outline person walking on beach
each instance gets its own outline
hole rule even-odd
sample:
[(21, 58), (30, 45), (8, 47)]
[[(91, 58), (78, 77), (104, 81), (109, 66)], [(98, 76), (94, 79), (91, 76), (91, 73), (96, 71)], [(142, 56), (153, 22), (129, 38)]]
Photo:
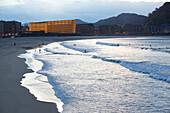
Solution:
[(39, 49), (39, 53), (41, 53), (41, 49)]

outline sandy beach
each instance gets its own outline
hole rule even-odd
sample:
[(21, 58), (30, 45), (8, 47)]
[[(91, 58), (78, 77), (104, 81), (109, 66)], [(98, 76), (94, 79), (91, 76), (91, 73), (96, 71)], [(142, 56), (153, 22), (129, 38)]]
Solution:
[(0, 113), (57, 113), (57, 109), (55, 104), (42, 102), (36, 100), (36, 98), (32, 95), (31, 95), (27, 89), (21, 86), (20, 87), (20, 82), (23, 77), (22, 74), (32, 71), (27, 69), (27, 65), (25, 64), (25, 60), (17, 57), (20, 54), (25, 52), (25, 50), (30, 49), (36, 47), (38, 47), (43, 44), (41, 43), (48, 44), (52, 42), (66, 40), (65, 38), (51, 37), (26, 37), (22, 38), (16, 38), (12, 39), (8, 38), (4, 39), (0, 38)]
[[(42, 39), (40, 38), (30, 38), (26, 37), (24, 38), (19, 38), (9, 39), (11, 38), (4, 39), (0, 39), (0, 113), (57, 113), (56, 105), (51, 103), (46, 103), (37, 101), (35, 97), (29, 93), (29, 91), (25, 88), (20, 86), (20, 82), (22, 78), (24, 73), (30, 72), (32, 70), (28, 70), (24, 60), (17, 57), (18, 54), (24, 53), (26, 49), (29, 49), (34, 47), (38, 47), (41, 43)], [(44, 39), (44, 43), (49, 43), (55, 40), (56, 39), (52, 39), (47, 41), (45, 40)], [(13, 44), (15, 43), (16, 45)]]
[[(81, 39), (84, 37), (20, 37), (18, 38), (12, 38), (14, 39), (8, 38), (0, 38), (0, 113), (57, 113), (57, 109), (55, 104), (51, 103), (48, 103), (37, 101), (35, 97), (31, 94), (29, 92), (25, 87), (20, 86), (20, 82), (23, 78), (23, 74), (27, 73), (32, 71), (27, 69), (27, 65), (25, 64), (25, 60), (17, 57), (20, 53), (21, 54), (25, 52), (25, 50), (33, 48), (38, 47), (43, 44), (48, 44), (54, 42), (68, 40)], [(97, 37), (85, 37), (88, 38), (95, 38)], [(103, 37), (99, 37), (97, 38), (102, 38)]]

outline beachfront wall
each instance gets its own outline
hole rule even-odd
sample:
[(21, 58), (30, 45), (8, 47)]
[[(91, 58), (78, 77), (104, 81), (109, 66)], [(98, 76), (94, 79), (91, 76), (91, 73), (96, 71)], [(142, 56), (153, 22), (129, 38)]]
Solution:
[(29, 23), (30, 31), (44, 31), (46, 33), (51, 33), (66, 34), (75, 34), (76, 32), (76, 20), (66, 20), (64, 21), (50, 21), (46, 22), (34, 23)]

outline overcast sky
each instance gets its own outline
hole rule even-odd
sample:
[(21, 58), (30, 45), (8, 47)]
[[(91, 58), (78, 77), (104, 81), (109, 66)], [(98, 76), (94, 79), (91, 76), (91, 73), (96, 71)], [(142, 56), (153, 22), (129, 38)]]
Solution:
[(104, 19), (109, 17), (116, 16), (121, 13), (135, 13), (146, 16), (156, 8), (158, 8), (163, 5), (164, 2), (169, 1), (170, 3), (170, 0), (0, 0), (0, 20), (16, 20), (24, 23), (27, 22), (49, 21), (55, 20), (80, 19), (87, 22), (95, 22), (101, 19)]

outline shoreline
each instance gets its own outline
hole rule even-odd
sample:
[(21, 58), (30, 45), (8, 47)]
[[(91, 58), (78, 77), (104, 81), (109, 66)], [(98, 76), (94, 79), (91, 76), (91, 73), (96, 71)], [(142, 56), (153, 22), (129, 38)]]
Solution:
[[(82, 37), (76, 36), (77, 37), (73, 36), (71, 37), (25, 37), (9, 38), (1, 39), (0, 37), (0, 101), (0, 113), (56, 113), (58, 112), (56, 106), (57, 105), (53, 103), (43, 102), (37, 101), (36, 99), (26, 88), (22, 87), (20, 82), (22, 79), (24, 74), (27, 73), (33, 72), (32, 70), (28, 69), (24, 59), (18, 58), (18, 55), (23, 54), (26, 52), (25, 50), (31, 49), (45, 45), (55, 42), (67, 41), (71, 40), (92, 39), (101, 39), (118, 38), (122, 36), (86, 36)], [(133, 36), (128, 36), (131, 37)]]
[[(146, 36), (144, 37), (155, 36), (170, 36), (170, 33), (130, 33), (128, 34), (102, 34), (88, 35), (79, 35), (75, 34), (69, 35), (65, 34), (61, 35), (53, 34), (44, 34), (34, 35), (36, 34), (30, 35), (26, 35), (20, 34), (22, 35), (14, 36), (15, 37), (104, 37), (102, 36), (107, 37), (107, 36), (110, 37), (141, 37)], [(11, 37), (13, 38), (12, 34), (11, 36), (0, 36), (0, 38), (11, 38)]]
[[(32, 72), (32, 70), (27, 69), (27, 65), (25, 63), (25, 59), (18, 58), (19, 53), (20, 54), (25, 53), (25, 50), (40, 46), (41, 38), (37, 39), (37, 43), (36, 41), (35, 43), (33, 39), (25, 39), (18, 38), (14, 39), (4, 39), (0, 40), (0, 79), (0, 106), (0, 112), (3, 113), (57, 113), (57, 111), (56, 104), (44, 102), (37, 101), (35, 97), (31, 94), (30, 94), (29, 90), (25, 88), (20, 85), (20, 81), (22, 80), (24, 74), (27, 73)], [(47, 43), (54, 42), (51, 40), (49, 41), (44, 41)], [(16, 45), (13, 44), (16, 43)]]
[[(38, 101), (29, 91), (29, 90), (21, 86), (21, 81), (24, 77), (23, 75), (26, 73), (34, 72), (31, 70), (26, 68), (28, 67), (25, 62), (25, 59), (18, 58), (18, 55), (22, 54), (26, 52), (25, 50), (32, 49), (38, 47), (42, 45), (46, 45), (54, 42), (58, 42), (72, 40), (88, 39), (105, 38), (103, 37), (77, 37), (73, 36), (71, 37), (26, 37), (8, 38), (2, 39), (0, 38), (0, 85), (0, 112), (3, 113), (58, 113), (57, 109), (56, 104), (52, 103)], [(105, 37), (108, 38), (110, 37)]]

